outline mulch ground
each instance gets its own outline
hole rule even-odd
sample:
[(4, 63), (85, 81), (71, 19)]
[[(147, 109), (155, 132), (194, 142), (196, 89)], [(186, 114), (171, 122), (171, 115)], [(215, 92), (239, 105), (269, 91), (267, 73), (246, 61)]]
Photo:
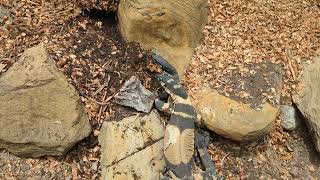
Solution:
[[(320, 47), (320, 3), (316, 0), (298, 1), (300, 0), (284, 0), (278, 1), (272, 0), (268, 1), (262, 0), (209, 0), (210, 13), (209, 22), (204, 31), (204, 39), (202, 45), (198, 47), (187, 75), (187, 83), (191, 93), (203, 84), (207, 84), (217, 89), (225, 88), (225, 92), (220, 92), (225, 95), (234, 94), (237, 100), (247, 102), (246, 98), (235, 92), (238, 88), (233, 88), (234, 82), (229, 79), (224, 77), (234, 77), (236, 72), (245, 79), (255, 73), (246, 67), (259, 63), (272, 63), (280, 67), (283, 75), (283, 81), (282, 102), (289, 105), (293, 94), (301, 88), (297, 81), (302, 73), (302, 62), (310, 63), (310, 59)], [(275, 96), (270, 89), (264, 96), (264, 100), (268, 102), (268, 97)], [(250, 83), (243, 82), (245, 86), (250, 86)]]
[[(190, 67), (186, 75), (185, 84), (188, 88), (191, 95), (204, 84), (215, 88), (222, 94), (240, 102), (249, 104), (255, 108), (266, 102), (274, 104), (291, 104), (293, 95), (303, 86), (297, 82), (302, 73), (302, 63), (311, 63), (311, 58), (320, 47), (320, 2), (316, 0), (301, 1), (295, 0), (268, 1), (260, 0), (209, 0), (210, 13), (209, 22), (204, 31), (204, 38), (202, 44), (197, 48)], [(217, 167), (227, 179), (309, 179), (317, 179), (320, 175), (319, 155), (315, 152), (309, 136), (304, 127), (290, 133), (283, 130), (280, 125), (281, 117), (279, 117), (273, 131), (263, 139), (249, 143), (239, 144), (222, 138), (218, 136), (213, 136), (211, 145), (212, 157)], [(268, 73), (280, 71), (282, 88), (281, 97), (279, 101), (275, 78)], [(297, 166), (297, 156), (301, 158), (301, 165)]]
[[(137, 44), (124, 42), (117, 30), (114, 15), (97, 13), (89, 13), (79, 14), (80, 10), (70, 1), (61, 4), (61, 0), (53, 2), (37, 1), (13, 1), (1, 0), (0, 4), (7, 6), (15, 16), (15, 20), (7, 26), (5, 31), (0, 30), (0, 73), (5, 71), (16, 61), (25, 49), (41, 42), (45, 44), (60, 69), (77, 90), (86, 106), (93, 129), (91, 136), (76, 145), (65, 157), (54, 157), (48, 156), (37, 159), (31, 159), (19, 158), (4, 151), (0, 152), (0, 179), (26, 179), (30, 177), (37, 179), (99, 179), (100, 174), (99, 165), (99, 147), (97, 139), (101, 125), (104, 121), (118, 120), (124, 117), (137, 113), (131, 109), (116, 105), (112, 100), (113, 96), (130, 76), (137, 75), (147, 89), (155, 92), (160, 88), (153, 79), (155, 70), (148, 53), (140, 48)], [(282, 99), (283, 103), (290, 104), (292, 94), (300, 88), (297, 79), (302, 74), (301, 62), (308, 60), (320, 46), (320, 18), (319, 1), (291, 1), (287, 0), (275, 1), (264, 1), (260, 0), (246, 1), (232, 1), (210, 0), (211, 17), (204, 33), (204, 39), (202, 45), (197, 48), (192, 64), (186, 75), (187, 79), (185, 83), (192, 94), (201, 84), (206, 83), (217, 89), (223, 94), (245, 103), (266, 102), (275, 96), (268, 82), (256, 87), (251, 87), (252, 81), (270, 81), (262, 76), (257, 78), (251, 73), (260, 63), (269, 64), (263, 72), (268, 72), (273, 65), (279, 66), (282, 73), (283, 86)], [(223, 138), (212, 133), (209, 149), (219, 173), (229, 179), (306, 179), (315, 179), (320, 176), (320, 160), (304, 127), (290, 133), (283, 130), (280, 125), (280, 116), (273, 131), (267, 136), (257, 141), (245, 143), (237, 143)], [(254, 95), (256, 88), (262, 88), (256, 96), (263, 94), (263, 98), (252, 101), (247, 94)], [(238, 83), (244, 85), (241, 91), (233, 85)]]

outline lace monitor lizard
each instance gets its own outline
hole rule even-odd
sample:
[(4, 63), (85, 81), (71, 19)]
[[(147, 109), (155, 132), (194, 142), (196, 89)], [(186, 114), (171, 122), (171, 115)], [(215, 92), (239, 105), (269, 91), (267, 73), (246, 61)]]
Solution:
[[(155, 102), (156, 108), (171, 115), (167, 126), (166, 127), (164, 139), (164, 152), (166, 168), (166, 171), (164, 179), (204, 179), (208, 180), (219, 179), (224, 179), (218, 176), (217, 176), (215, 168), (207, 150), (207, 145), (200, 129), (195, 130), (195, 126), (197, 118), (200, 119), (191, 103), (186, 90), (181, 84), (176, 69), (163, 58), (157, 54), (153, 54), (153, 58), (157, 64), (159, 64), (164, 72), (156, 77), (157, 79), (165, 90), (169, 95), (168, 102), (166, 103), (158, 99)], [(196, 146), (200, 159), (206, 170), (200, 173), (193, 174), (193, 157), (195, 153), (194, 148)]]

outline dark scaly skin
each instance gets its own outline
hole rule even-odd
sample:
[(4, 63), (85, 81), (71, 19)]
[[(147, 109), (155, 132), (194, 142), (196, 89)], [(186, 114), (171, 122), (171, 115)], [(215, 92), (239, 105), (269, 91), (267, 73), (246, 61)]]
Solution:
[(198, 152), (200, 156), (201, 161), (204, 167), (205, 167), (205, 171), (203, 172), (201, 172), (201, 178), (197, 178), (199, 179), (212, 180), (214, 179), (219, 180), (224, 180), (216, 174), (217, 173), (214, 165), (211, 159), (207, 149), (208, 144), (206, 143), (205, 138), (202, 134), (201, 130), (196, 130), (195, 136), (196, 136), (195, 140), (195, 144)]
[[(180, 164), (174, 164), (170, 163), (166, 154), (166, 148), (165, 153), (166, 166), (168, 174), (169, 175), (163, 179), (168, 179), (170, 175), (174, 179), (203, 179), (208, 180), (219, 179), (223, 179), (216, 175), (216, 171), (213, 163), (210, 157), (208, 152), (207, 147), (204, 136), (199, 131), (195, 131), (194, 125), (197, 118), (196, 112), (189, 100), (187, 92), (181, 84), (176, 70), (164, 59), (160, 56), (154, 54), (153, 57), (157, 63), (161, 65), (161, 66), (165, 72), (157, 77), (157, 79), (169, 94), (174, 102), (174, 104), (169, 104), (159, 100), (155, 101), (156, 108), (162, 111), (171, 112), (171, 117), (168, 126), (172, 128), (173, 125), (177, 130), (178, 128), (181, 135), (187, 129), (190, 133), (189, 138), (195, 139), (195, 142), (190, 141), (189, 143), (194, 143), (197, 149), (200, 156), (201, 161), (205, 168), (205, 171), (194, 175), (192, 173), (193, 161), (192, 157), (189, 162), (180, 162)], [(166, 128), (166, 134), (171, 130)], [(179, 150), (182, 152), (185, 150), (181, 149)], [(189, 151), (192, 152), (192, 156), (194, 151)]]
[[(170, 96), (174, 102), (171, 106), (159, 100), (157, 100), (155, 104), (157, 108), (170, 113), (171, 115), (170, 120), (166, 128), (165, 137), (165, 144), (164, 148), (165, 158), (166, 167), (170, 176), (175, 176), (176, 178), (187, 179), (192, 179), (193, 160), (194, 148), (194, 127), (196, 115), (194, 108), (190, 104), (188, 97), (185, 90), (182, 86), (175, 84), (176, 83), (168, 73), (164, 73), (157, 78), (159, 81), (170, 95)], [(170, 108), (170, 111), (165, 109)]]
[(168, 73), (172, 76), (174, 77), (178, 77), (178, 74), (175, 68), (169, 63), (161, 56), (157, 54), (153, 53), (152, 56), (152, 57), (156, 62), (158, 64), (162, 67), (162, 69)]

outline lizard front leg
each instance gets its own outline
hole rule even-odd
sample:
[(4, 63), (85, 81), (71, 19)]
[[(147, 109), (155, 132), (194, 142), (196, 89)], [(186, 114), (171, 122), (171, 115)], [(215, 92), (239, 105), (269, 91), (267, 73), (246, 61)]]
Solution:
[(171, 115), (172, 107), (173, 106), (171, 101), (170, 99), (172, 98), (168, 98), (168, 102), (167, 103), (159, 99), (155, 99), (155, 105), (156, 109), (157, 109), (162, 112), (163, 112), (168, 115)]

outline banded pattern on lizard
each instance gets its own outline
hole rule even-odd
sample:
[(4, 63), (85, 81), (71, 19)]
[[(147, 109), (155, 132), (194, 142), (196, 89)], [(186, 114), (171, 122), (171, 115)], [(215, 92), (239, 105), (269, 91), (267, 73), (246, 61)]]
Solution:
[[(171, 114), (171, 116), (165, 131), (164, 144), (164, 153), (167, 172), (167, 176), (168, 176), (174, 179), (222, 179), (216, 175), (216, 171), (212, 161), (208, 153), (206, 144), (202, 135), (199, 131), (195, 131), (196, 118), (201, 118), (197, 114), (193, 106), (192, 106), (186, 90), (181, 84), (176, 70), (164, 59), (161, 56), (154, 54), (153, 59), (161, 66), (164, 72), (156, 78), (169, 95), (168, 104), (158, 99), (155, 103), (156, 108), (164, 112)], [(193, 174), (193, 157), (195, 153), (194, 148), (195, 144), (200, 156), (201, 161), (205, 168), (205, 171), (197, 174)]]

